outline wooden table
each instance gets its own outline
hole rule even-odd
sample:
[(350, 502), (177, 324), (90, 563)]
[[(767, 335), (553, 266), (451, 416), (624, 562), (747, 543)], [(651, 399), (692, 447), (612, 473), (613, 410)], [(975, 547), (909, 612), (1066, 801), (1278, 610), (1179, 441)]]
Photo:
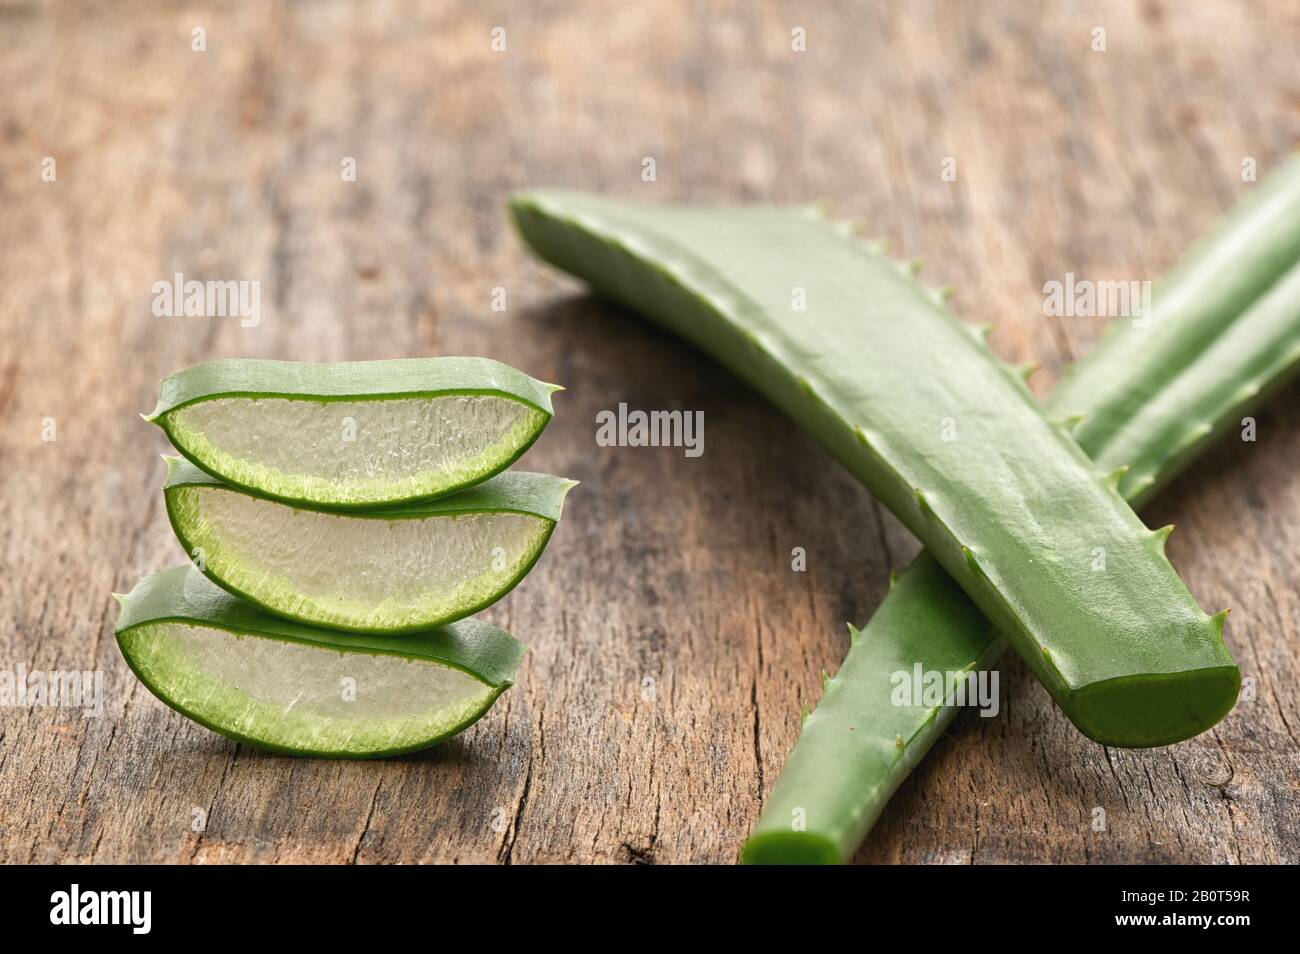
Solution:
[[(713, 363), (527, 259), (502, 210), (512, 189), (554, 183), (654, 201), (801, 201), (823, 197), (958, 288), (954, 307), (967, 321), (997, 320), (994, 348), (1011, 361), (1040, 361), (1039, 392), (1097, 337), (1103, 320), (1043, 318), (1042, 285), (1051, 278), (1153, 279), (1243, 193), (1242, 159), (1252, 157), (1262, 175), (1292, 148), (1300, 122), (1297, 17), (1220, 3), (1121, 2), (1032, 15), (1023, 4), (652, 4), (464, 4), (232, 3), (0, 4), (0, 450), (1, 668), (102, 670), (106, 689), (102, 717), (49, 708), (0, 709), (0, 861), (732, 862), (797, 733), (799, 714), (847, 648), (846, 620), (863, 624), (917, 544), (851, 479), (781, 415)], [(160, 505), (162, 435), (135, 415), (152, 407), (159, 378), (207, 357), (235, 355), (328, 360), (485, 353), (569, 387), (527, 466), (582, 479), (547, 555), (523, 585), (486, 614), (532, 646), (518, 685), (465, 736), (424, 754), (374, 764), (291, 760), (230, 743), (169, 711), (131, 677), (113, 641), (113, 592), (183, 558)], [(1170, 554), (1204, 607), (1233, 607), (1227, 639), (1254, 691), (1218, 728), (1180, 746), (1150, 751), (1107, 750), (1081, 738), (1019, 664), (1007, 664), (1003, 718), (962, 717), (893, 801), (860, 857), (869, 862), (1300, 862), (1300, 594), (1300, 424), (1294, 387), (1258, 415), (1258, 441), (1218, 446), (1146, 513), (1151, 525), (1178, 523)], [(596, 447), (594, 415), (619, 404), (704, 411), (706, 451)], [(260, 281), (261, 322), (153, 316), (152, 284), (180, 272), (190, 279)], [(794, 546), (807, 548), (807, 572), (790, 571)], [(507, 289), (507, 311), (491, 309), (494, 288)], [(656, 182), (642, 181), (643, 157), (655, 158)], [(792, 50), (793, 28), (805, 29), (806, 52)]]

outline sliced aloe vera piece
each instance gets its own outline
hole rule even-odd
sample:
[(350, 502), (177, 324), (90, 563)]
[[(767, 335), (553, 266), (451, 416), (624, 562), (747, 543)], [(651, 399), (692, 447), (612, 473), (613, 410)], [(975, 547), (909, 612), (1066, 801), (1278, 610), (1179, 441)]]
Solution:
[(467, 616), (497, 601), (514, 587), (537, 562), (561, 516), (564, 498), (575, 482), (543, 474), (510, 471), (464, 491), (427, 502), (369, 511), (341, 512), (284, 504), (226, 484), (179, 458), (169, 457), (164, 496), (172, 528), (197, 567), (224, 589), (268, 611), (305, 624), (357, 632), (396, 633), (421, 630)]
[(158, 424), (185, 458), (228, 483), (274, 499), (345, 509), (397, 504), (433, 498), (467, 487), (507, 468), (529, 448), (552, 417), (551, 394), (558, 389), (497, 361), (473, 356), (321, 363), (226, 358), (197, 365), (163, 380), (158, 405), (146, 420)]
[[(1024, 384), (914, 281), (910, 270), (876, 254), (812, 210), (758, 208), (704, 209), (635, 206), (577, 193), (541, 192), (518, 196), (511, 207), (522, 235), (540, 256), (710, 353), (745, 378), (811, 433), (905, 523), (1004, 634), (1079, 729), (1101, 743), (1134, 746), (1165, 744), (1195, 735), (1217, 722), (1235, 702), (1240, 675), (1222, 639), (1222, 621), (1201, 611), (1163, 554), (1161, 534), (1147, 530), (1115, 489), (1118, 476), (1104, 477), (1079, 449), (1064, 426), (1048, 421)], [(1094, 569), (1102, 553), (1107, 571)]]
[[(1224, 309), (1218, 297), (1186, 295), (1184, 281), (1202, 289), (1214, 285), (1202, 271), (1257, 274), (1274, 249), (1254, 241), (1256, 215), (1273, 222), (1273, 212), (1255, 195), (1196, 248), (1198, 269), (1184, 264), (1159, 285), (1154, 303), (1156, 326), (1119, 326), (1106, 349), (1096, 349), (1077, 365), (1047, 403), (1051, 414), (1088, 414), (1094, 405), (1115, 408), (1104, 426), (1081, 430), (1081, 446), (1105, 470), (1132, 464), (1119, 488), (1135, 505), (1150, 498), (1199, 453), (1300, 372), (1300, 263), (1270, 285), (1265, 279), (1238, 293), (1234, 307)], [(925, 672), (973, 672), (993, 666), (1006, 643), (929, 553), (923, 553), (893, 580), (889, 594), (863, 630), (852, 630), (851, 650), (803, 726), (742, 855), (747, 863), (836, 863), (851, 859), (894, 792), (959, 711), (948, 698), (942, 706), (893, 706), (891, 675), (921, 666)], [(1286, 202), (1300, 184), (1300, 160), (1293, 160), (1275, 175), (1290, 179), (1290, 190), (1273, 179), (1261, 184), (1265, 203)], [(1151, 392), (1145, 368), (1149, 347), (1165, 348), (1167, 359), (1157, 391)], [(1206, 341), (1202, 326), (1207, 307), (1220, 315), (1212, 338)], [(1300, 210), (1293, 208), (1292, 231), (1300, 236)], [(1148, 342), (1153, 327), (1161, 332)]]
[(479, 620), (466, 620), (423, 632), (383, 637), (346, 634), (301, 625), (265, 614), (219, 589), (188, 565), (149, 575), (124, 597), (115, 631), (119, 646), (133, 673), (163, 702), (195, 721), (230, 738), (275, 752), (326, 757), (371, 758), (423, 749), (464, 729), (481, 717), (511, 682), (525, 648), (506, 632)]

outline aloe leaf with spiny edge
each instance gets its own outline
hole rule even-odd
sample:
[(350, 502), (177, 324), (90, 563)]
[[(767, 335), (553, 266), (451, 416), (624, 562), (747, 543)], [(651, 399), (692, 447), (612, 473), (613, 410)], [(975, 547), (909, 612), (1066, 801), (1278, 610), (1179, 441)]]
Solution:
[[(1049, 422), (1022, 381), (914, 281), (912, 269), (882, 257), (811, 209), (700, 209), (630, 205), (580, 193), (541, 191), (516, 196), (511, 207), (521, 235), (539, 256), (702, 348), (755, 386), (815, 437), (907, 525), (1008, 638), (1076, 726), (1098, 742), (1131, 746), (1162, 745), (1197, 734), (1217, 722), (1235, 702), (1240, 673), (1223, 643), (1222, 620), (1200, 610), (1164, 555), (1161, 535), (1148, 530), (1060, 424)], [(1094, 571), (1097, 552), (1105, 553), (1107, 571)]]
[(118, 596), (121, 607), (115, 630), (118, 645), (132, 671), (155, 696), (187, 717), (231, 739), (279, 753), (337, 758), (377, 758), (423, 749), (461, 731), (479, 719), (511, 683), (525, 648), (506, 632), (474, 618), (422, 632), (398, 636), (364, 636), (304, 626), (266, 614), (219, 589), (191, 566), (180, 566), (144, 578), (127, 596)]
[[(1201, 435), (1180, 432), (1180, 428), (1201, 426), (1208, 414), (1189, 406), (1187, 420), (1169, 418), (1162, 433), (1154, 433), (1150, 424), (1132, 427), (1134, 418), (1164, 413), (1152, 400), (1168, 393), (1168, 385), (1221, 335), (1233, 319), (1300, 261), (1300, 156), (1296, 154), (1255, 187), (1218, 227), (1190, 249), (1154, 290), (1151, 321), (1138, 325), (1121, 324), (1101, 339), (1085, 361), (1068, 370), (1049, 401), (1050, 414), (1081, 419), (1073, 431), (1076, 441), (1095, 458), (1119, 461), (1129, 468), (1120, 481), (1122, 493), (1141, 504), (1154, 489), (1170, 455), (1168, 442), (1195, 443)], [(1221, 388), (1250, 387), (1253, 382), (1214, 378)], [(1212, 408), (1219, 407), (1219, 394), (1206, 394)]]
[[(1120, 325), (1109, 335), (1106, 349), (1096, 349), (1072, 369), (1047, 403), (1051, 415), (1088, 415), (1094, 404), (1114, 408), (1105, 426), (1081, 430), (1083, 447), (1104, 471), (1132, 464), (1119, 487), (1135, 505), (1151, 498), (1194, 457), (1300, 372), (1300, 252), (1293, 240), (1300, 232), (1300, 162), (1297, 158), (1265, 182), (1156, 289), (1153, 323), (1145, 326)], [(894, 578), (888, 596), (863, 630), (851, 630), (851, 649), (803, 726), (742, 855), (747, 863), (838, 863), (851, 859), (895, 791), (957, 714), (951, 696), (938, 706), (898, 706), (891, 703), (892, 677), (899, 672), (971, 673), (992, 667), (1006, 643), (934, 558), (924, 553)], [(1218, 300), (1204, 271), (1254, 274), (1254, 282), (1237, 285), (1235, 309)], [(1162, 348), (1168, 360), (1158, 391), (1150, 391), (1145, 365), (1150, 352)], [(1289, 236), (1294, 255), (1291, 268), (1279, 278), (1271, 261), (1276, 242), (1285, 245)], [(1258, 235), (1281, 218), (1291, 221), (1292, 234), (1261, 243)], [(1208, 310), (1216, 316), (1213, 336), (1207, 340), (1203, 328)], [(1193, 336), (1191, 344), (1177, 346), (1182, 328)], [(1188, 286), (1207, 292), (1189, 296)]]
[(223, 483), (179, 458), (165, 458), (169, 468), (163, 492), (168, 516), (178, 539), (197, 567), (222, 588), (274, 614), (309, 625), (368, 633), (398, 633), (422, 630), (471, 615), (503, 597), (534, 567), (561, 516), (565, 497), (576, 482), (545, 474), (508, 471), (450, 496), (398, 507), (344, 512), (285, 504)]
[(553, 416), (551, 396), (559, 386), (543, 383), (514, 368), (486, 358), (451, 356), (354, 362), (320, 363), (223, 358), (194, 366), (162, 380), (157, 408), (145, 419), (160, 426), (180, 453), (200, 468), (230, 484), (285, 502), (347, 509), (394, 505), (435, 498), (475, 484), (507, 468), (530, 447)]
[[(743, 854), (746, 863), (837, 863), (850, 859), (899, 785), (947, 727), (959, 709), (948, 699), (940, 706), (898, 706), (891, 703), (892, 676), (899, 672), (973, 673), (989, 669), (1004, 652), (1005, 640), (931, 555), (923, 553), (894, 577), (889, 594), (863, 630), (851, 630), (851, 649), (814, 710), (807, 717)], [(1271, 294), (1234, 322), (1229, 330), (1143, 409), (1159, 408), (1169, 417), (1140, 414), (1124, 428), (1124, 440), (1110, 446), (1127, 446), (1144, 431), (1164, 448), (1161, 460), (1144, 451), (1152, 481), (1126, 487), (1133, 499), (1150, 497), (1188, 461), (1228, 429), (1239, 426), (1240, 416), (1300, 370), (1300, 267), (1295, 267)], [(1168, 440), (1163, 431), (1170, 421), (1182, 421), (1185, 440)], [(1098, 461), (1107, 466), (1118, 461), (1101, 453)]]

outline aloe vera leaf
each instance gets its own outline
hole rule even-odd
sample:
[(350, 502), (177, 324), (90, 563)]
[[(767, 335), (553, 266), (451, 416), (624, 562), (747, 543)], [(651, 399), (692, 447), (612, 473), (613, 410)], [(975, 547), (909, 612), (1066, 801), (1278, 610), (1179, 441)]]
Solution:
[[(518, 195), (511, 206), (522, 236), (539, 256), (700, 347), (744, 377), (814, 436), (911, 529), (1014, 646), (1077, 727), (1098, 742), (1129, 746), (1161, 745), (1190, 737), (1216, 723), (1234, 705), (1240, 673), (1223, 643), (1222, 621), (1201, 611), (1163, 554), (1161, 535), (1148, 531), (1060, 425), (1047, 421), (1027, 388), (966, 329), (915, 284), (910, 270), (872, 252), (811, 210), (638, 207), (583, 194), (547, 191)], [(1099, 547), (1109, 572), (1091, 570)], [(792, 311), (793, 293), (800, 291), (806, 311)]]
[(178, 451), (197, 466), (230, 484), (279, 500), (345, 509), (364, 508), (431, 499), (470, 486), (507, 468), (531, 446), (553, 415), (551, 396), (558, 389), (499, 362), (477, 357), (440, 357), (357, 362), (311, 363), (252, 359), (222, 359), (197, 365), (162, 380), (157, 408), (145, 419), (161, 427)]
[[(954, 705), (905, 707), (891, 704), (891, 675), (920, 665), (924, 671), (961, 673), (989, 669), (1005, 649), (1005, 642), (931, 555), (923, 553), (897, 576), (880, 608), (861, 632), (853, 631), (850, 651), (813, 712), (809, 714), (741, 856), (746, 863), (837, 863), (850, 860), (895, 791), (959, 711)], [(1223, 323), (1216, 338), (1197, 353), (1186, 349), (1161, 391), (1139, 406), (1131, 404), (1128, 418), (1112, 417), (1117, 433), (1093, 429), (1084, 447), (1103, 469), (1118, 468), (1135, 453), (1145, 480), (1120, 484), (1130, 499), (1149, 499), (1192, 459), (1227, 430), (1240, 426), (1241, 416), (1300, 373), (1300, 265), (1296, 265), (1242, 314)], [(1087, 380), (1099, 365), (1118, 366), (1139, 354), (1141, 328), (1115, 334), (1130, 337), (1133, 349), (1091, 353), (1080, 363), (1075, 380)], [(1161, 323), (1171, 331), (1195, 318), (1195, 306), (1183, 297), (1157, 303)], [(1047, 404), (1052, 411), (1060, 411), (1059, 388)], [(1123, 367), (1113, 367), (1113, 380), (1123, 380)]]
[(179, 541), (201, 571), (221, 587), (267, 611), (301, 623), (356, 632), (393, 633), (419, 631), (471, 615), (502, 598), (531, 570), (543, 551), (561, 515), (565, 497), (576, 482), (544, 474), (509, 471), (453, 495), (392, 508), (342, 512), (285, 504), (227, 485), (179, 458), (169, 457), (164, 495), (168, 516)]
[(513, 637), (488, 623), (472, 619), (418, 633), (381, 637), (333, 632), (272, 617), (222, 591), (190, 566), (179, 566), (148, 576), (123, 598), (115, 632), (121, 652), (134, 673), (156, 697), (189, 718), (231, 739), (275, 752), (336, 758), (374, 758), (423, 749), (459, 732), (480, 718), (510, 684), (525, 650)]
[[(1148, 325), (1121, 322), (1092, 349), (1096, 357), (1069, 369), (1052, 396), (1050, 407), (1061, 417), (1083, 416), (1074, 431), (1075, 439), (1096, 458), (1101, 453), (1130, 465), (1120, 484), (1127, 496), (1132, 486), (1140, 503), (1164, 451), (1164, 441), (1178, 436), (1170, 431), (1158, 438), (1127, 426), (1185, 365), (1217, 337), (1230, 320), (1281, 278), (1300, 258), (1300, 154), (1296, 154), (1255, 187), (1218, 227), (1190, 250), (1153, 291), (1153, 317)], [(1111, 453), (1108, 446), (1112, 441), (1127, 443)]]
[(745, 864), (841, 864), (851, 859), (895, 790), (929, 750), (959, 710), (954, 704), (930, 707), (893, 705), (891, 677), (899, 671), (910, 675), (919, 661), (924, 672), (967, 674), (990, 669), (1008, 646), (963, 590), (930, 554), (924, 551), (906, 568), (892, 577), (890, 591), (863, 630), (850, 629), (851, 647), (835, 676), (826, 681), (821, 700), (804, 718), (799, 737), (741, 854)]

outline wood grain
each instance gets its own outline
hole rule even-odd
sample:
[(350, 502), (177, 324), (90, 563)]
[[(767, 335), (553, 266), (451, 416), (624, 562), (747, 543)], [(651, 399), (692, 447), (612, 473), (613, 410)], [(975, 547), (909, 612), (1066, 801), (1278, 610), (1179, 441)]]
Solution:
[[(997, 320), (993, 346), (1011, 361), (1041, 361), (1040, 392), (1098, 335), (1102, 321), (1042, 318), (1041, 284), (1070, 272), (1094, 278), (1153, 279), (1242, 194), (1241, 159), (1254, 156), (1262, 174), (1293, 146), (1300, 123), (1296, 11), (1247, 16), (1235, 3), (1116, 2), (1033, 13), (1025, 4), (699, 4), (676, 0), (656, 4), (0, 3), (0, 560), (0, 668), (103, 670), (107, 689), (101, 718), (41, 707), (0, 709), (0, 861), (732, 862), (797, 733), (798, 714), (847, 647), (846, 620), (864, 623), (915, 542), (797, 429), (714, 364), (527, 260), (502, 211), (512, 189), (556, 183), (656, 201), (831, 201), (958, 289), (954, 307), (969, 321)], [(471, 732), (431, 752), (381, 763), (332, 763), (272, 757), (223, 740), (168, 710), (131, 678), (112, 640), (112, 592), (183, 558), (160, 505), (162, 435), (138, 420), (165, 374), (214, 355), (347, 359), (444, 353), (488, 354), (569, 387), (527, 465), (583, 480), (545, 559), (520, 588), (486, 614), (532, 646), (519, 683)], [(1221, 445), (1148, 511), (1151, 524), (1178, 523), (1170, 554), (1203, 605), (1234, 607), (1227, 639), (1256, 693), (1211, 733), (1168, 750), (1108, 751), (1081, 738), (1019, 664), (1008, 664), (1003, 719), (962, 718), (897, 796), (860, 856), (868, 862), (1300, 862), (1300, 524), (1300, 424), (1294, 387), (1259, 415), (1259, 440)], [(619, 403), (705, 412), (706, 453), (596, 447), (594, 414)], [(180, 271), (188, 278), (260, 281), (262, 322), (153, 317), (150, 287)], [(791, 572), (792, 547), (808, 549), (808, 572)], [(496, 286), (508, 290), (508, 311), (489, 308)], [(656, 158), (657, 181), (640, 180), (644, 156)], [(343, 158), (356, 158), (357, 182), (341, 181)], [(791, 50), (791, 29), (806, 29), (807, 52)], [(494, 26), (506, 28), (507, 51), (491, 51)], [(206, 28), (207, 51), (191, 50), (193, 28)], [(1094, 27), (1106, 28), (1106, 52), (1090, 49)], [(939, 177), (947, 156), (957, 159), (956, 182)], [(57, 160), (55, 182), (40, 178), (45, 156)]]

